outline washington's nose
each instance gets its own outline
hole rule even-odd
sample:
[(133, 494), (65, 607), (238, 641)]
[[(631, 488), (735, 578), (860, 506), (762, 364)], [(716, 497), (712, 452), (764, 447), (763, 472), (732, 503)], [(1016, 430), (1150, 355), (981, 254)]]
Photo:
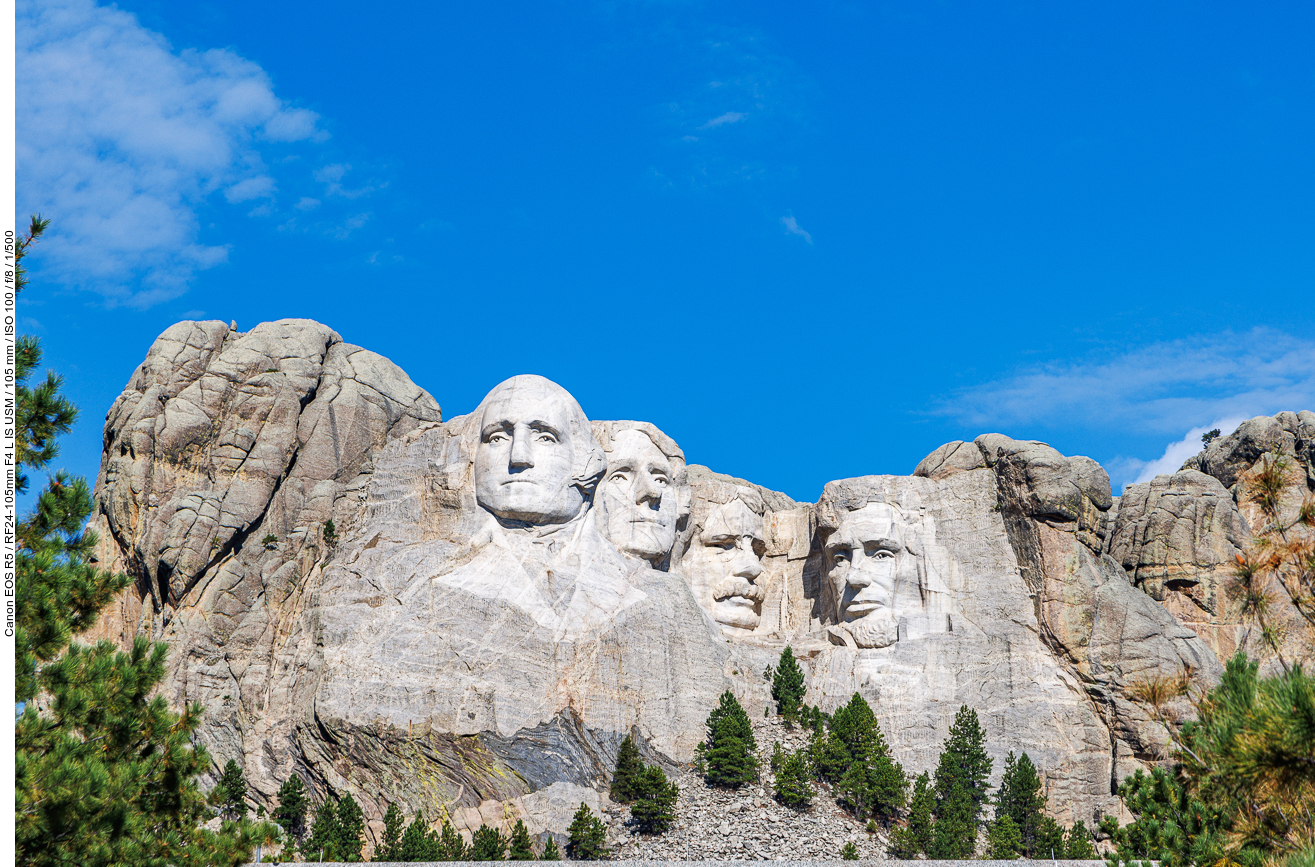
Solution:
[(732, 575), (752, 580), (759, 576), (762, 571), (761, 563), (752, 550), (751, 543), (742, 542), (737, 545), (737, 552), (732, 564)]
[(534, 466), (530, 444), (530, 436), (528, 432), (514, 431), (510, 455), (510, 468), (525, 469)]
[(642, 473), (636, 483), (636, 503), (641, 505), (647, 504), (656, 508), (660, 504), (663, 491), (650, 476)]

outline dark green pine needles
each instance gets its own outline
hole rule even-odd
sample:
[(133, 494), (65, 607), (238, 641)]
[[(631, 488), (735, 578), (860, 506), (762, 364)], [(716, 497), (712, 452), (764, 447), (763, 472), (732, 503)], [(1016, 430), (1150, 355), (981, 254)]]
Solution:
[(703, 757), (707, 782), (712, 785), (736, 788), (757, 778), (756, 744), (748, 716), (733, 694), (728, 690), (721, 695), (719, 706), (711, 712), (706, 722), (708, 737)]

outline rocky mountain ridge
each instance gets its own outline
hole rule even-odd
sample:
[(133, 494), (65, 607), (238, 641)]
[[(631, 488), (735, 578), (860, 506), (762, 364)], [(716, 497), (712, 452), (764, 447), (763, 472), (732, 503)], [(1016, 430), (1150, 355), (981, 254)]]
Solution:
[[(1175, 472), (1111, 495), (1107, 474), (1093, 461), (994, 433), (936, 448), (909, 477), (875, 476), (831, 482), (814, 505), (694, 465), (652, 424), (590, 421), (558, 386), (529, 377), (503, 383), (474, 414), (444, 421), (436, 401), (393, 364), (312, 321), (283, 320), (240, 333), (219, 322), (179, 323), (160, 336), (107, 416), (95, 519), (100, 564), (137, 578), (98, 625), (99, 635), (124, 642), (138, 631), (171, 643), (167, 695), (207, 706), (201, 737), (216, 758), (242, 761), (255, 798), (267, 805), (288, 774), (301, 774), (317, 797), (352, 791), (377, 835), (387, 802), (468, 828), (525, 818), (533, 833), (561, 832), (581, 800), (605, 810), (599, 788), (626, 733), (673, 773), (689, 760), (715, 696), (730, 687), (756, 720), (770, 699), (760, 673), (789, 643), (808, 671), (809, 701), (830, 710), (859, 690), (871, 703), (898, 759), (913, 773), (929, 768), (959, 704), (977, 707), (994, 751), (1027, 750), (1045, 771), (1050, 807), (1063, 822), (1118, 809), (1117, 780), (1163, 755), (1166, 732), (1132, 696), (1138, 678), (1188, 671), (1204, 686), (1237, 647), (1257, 652), (1256, 639), (1228, 607), (1225, 590), (1233, 557), (1249, 545), (1256, 517), (1245, 496), (1258, 459), (1272, 449), (1290, 456), (1293, 502), (1314, 489), (1315, 413), (1253, 418)], [(488, 479), (503, 414), (512, 451), (526, 406), (558, 412), (569, 459), (560, 493), (579, 492), (580, 509), (561, 525), (531, 517), (532, 506), (501, 504)], [(1293, 622), (1293, 656), (1315, 646)], [(773, 853), (767, 833), (745, 852)]]

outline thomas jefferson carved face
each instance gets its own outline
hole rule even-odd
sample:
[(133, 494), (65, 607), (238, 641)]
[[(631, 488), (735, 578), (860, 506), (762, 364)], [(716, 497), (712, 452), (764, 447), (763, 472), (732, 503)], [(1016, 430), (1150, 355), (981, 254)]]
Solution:
[(917, 560), (906, 541), (908, 530), (902, 516), (888, 504), (872, 503), (848, 514), (826, 543), (826, 563), (836, 605), (837, 622), (845, 625), (860, 647), (885, 647), (897, 641), (898, 613), (895, 609), (895, 600), (901, 586), (916, 588), (919, 579)]
[(475, 482), (477, 503), (500, 518), (538, 524), (564, 523), (579, 515), (587, 498), (577, 475), (582, 451), (599, 450), (596, 443), (579, 442), (582, 430), (589, 437), (587, 419), (562, 388), (541, 377), (517, 376), (496, 387), (485, 400), (475, 455)]
[(605, 537), (622, 550), (649, 561), (655, 565), (669, 554), (675, 542), (678, 516), (678, 507), (672, 463), (644, 432), (637, 430), (621, 430), (613, 436), (607, 471), (596, 492), (595, 506), (599, 514), (599, 526)]
[(737, 498), (727, 504), (714, 506), (705, 523), (702, 531), (681, 563), (696, 598), (718, 623), (730, 630), (752, 630), (758, 626), (765, 592), (756, 582), (762, 572), (761, 558), (765, 552), (764, 519)]

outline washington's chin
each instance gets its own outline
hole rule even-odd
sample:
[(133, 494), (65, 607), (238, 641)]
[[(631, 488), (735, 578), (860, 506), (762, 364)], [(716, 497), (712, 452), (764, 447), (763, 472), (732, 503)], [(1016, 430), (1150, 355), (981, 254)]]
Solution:
[(565, 523), (578, 515), (583, 504), (582, 499), (562, 497), (552, 500), (544, 496), (543, 488), (533, 483), (518, 483), (513, 486), (500, 487), (496, 496), (479, 498), (479, 505), (503, 520), (514, 520), (537, 524)]
[(714, 603), (714, 618), (720, 625), (734, 629), (749, 631), (755, 629), (759, 624), (761, 618), (758, 608), (758, 601), (739, 596), (731, 596)]

